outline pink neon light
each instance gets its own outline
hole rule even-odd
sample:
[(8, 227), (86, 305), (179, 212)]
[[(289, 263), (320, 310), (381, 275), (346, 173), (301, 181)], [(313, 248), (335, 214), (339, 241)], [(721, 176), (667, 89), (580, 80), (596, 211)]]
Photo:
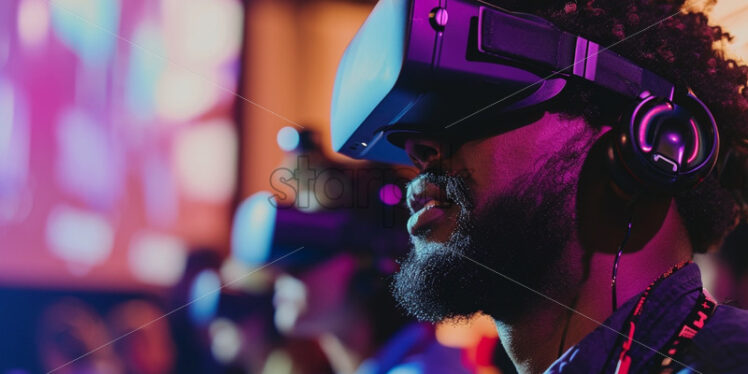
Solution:
[(657, 106), (648, 112), (645, 116), (642, 121), (642, 125), (639, 130), (639, 140), (641, 148), (645, 152), (649, 152), (652, 150), (652, 146), (646, 143), (646, 129), (648, 128), (649, 124), (653, 117), (663, 112), (669, 110), (673, 110), (669, 102), (664, 105)]
[(402, 192), (400, 188), (396, 185), (392, 184), (387, 184), (380, 188), (379, 192), (380, 200), (387, 205), (391, 205), (390, 206), (398, 204), (402, 198)]
[(687, 163), (691, 163), (697, 156), (700, 147), (699, 140), (699, 134), (697, 130), (697, 127), (692, 118), (690, 122), (694, 135), (695, 143), (694, 148), (692, 153), (689, 157), (687, 161)]

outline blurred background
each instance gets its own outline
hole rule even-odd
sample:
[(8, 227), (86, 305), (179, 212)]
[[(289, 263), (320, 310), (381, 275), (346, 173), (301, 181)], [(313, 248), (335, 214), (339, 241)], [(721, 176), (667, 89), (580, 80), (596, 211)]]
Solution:
[[(484, 316), (464, 324), (422, 325), (409, 321), (389, 297), (388, 280), (408, 245), (404, 230), (403, 185), (415, 175), (413, 169), (356, 162), (331, 152), (328, 122), (334, 74), (343, 51), (374, 5), (375, 1), (203, 0), (5, 0), (0, 3), (0, 373), (465, 373), (511, 373), (491, 321)], [(730, 54), (748, 56), (748, 7), (741, 0), (720, 0), (711, 17), (736, 35)], [(747, 266), (735, 268), (725, 298), (736, 300), (744, 279)], [(715, 270), (723, 257), (713, 256), (705, 260)], [(708, 282), (717, 282), (715, 272), (705, 271)]]

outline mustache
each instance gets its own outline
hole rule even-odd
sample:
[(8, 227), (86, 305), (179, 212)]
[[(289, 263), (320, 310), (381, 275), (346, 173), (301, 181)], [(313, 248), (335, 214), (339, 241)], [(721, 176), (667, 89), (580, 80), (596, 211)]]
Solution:
[(426, 183), (433, 184), (439, 187), (446, 199), (452, 203), (460, 205), (463, 210), (471, 210), (474, 206), (474, 201), (467, 180), (471, 177), (468, 172), (450, 175), (443, 171), (428, 171), (420, 174), (406, 185), (406, 191), (410, 194), (411, 190), (416, 186), (422, 183)]

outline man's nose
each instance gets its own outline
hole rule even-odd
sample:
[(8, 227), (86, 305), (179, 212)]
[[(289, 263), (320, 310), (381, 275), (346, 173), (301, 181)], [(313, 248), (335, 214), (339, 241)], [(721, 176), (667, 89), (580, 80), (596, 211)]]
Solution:
[(440, 140), (428, 138), (413, 137), (405, 140), (405, 150), (414, 164), (419, 170), (424, 171), (431, 168), (440, 167), (443, 157), (447, 156), (448, 145), (444, 142)]

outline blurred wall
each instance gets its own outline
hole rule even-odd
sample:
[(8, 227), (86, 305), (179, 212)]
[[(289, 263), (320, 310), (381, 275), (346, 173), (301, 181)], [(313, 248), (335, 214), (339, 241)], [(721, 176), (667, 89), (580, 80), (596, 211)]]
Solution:
[[(243, 93), (247, 100), (242, 103), (243, 118), (242, 125), (242, 168), (240, 194), (245, 197), (257, 191), (270, 189), (269, 179), (272, 172), (281, 162), (284, 152), (278, 147), (276, 136), (281, 127), (290, 126), (298, 130), (306, 128), (320, 132), (325, 150), (332, 154), (329, 131), (330, 102), (337, 65), (345, 48), (374, 6), (372, 2), (261, 0), (247, 2), (246, 21), (246, 57), (244, 65)], [(339, 155), (330, 155), (341, 160), (354, 161)], [(249, 100), (262, 105), (265, 109), (253, 104)]]
[(744, 0), (718, 0), (716, 4), (709, 15), (711, 23), (720, 25), (735, 37), (732, 43), (727, 46), (728, 50), (732, 55), (745, 61), (748, 54), (748, 22), (745, 21), (748, 19), (748, 3)]

